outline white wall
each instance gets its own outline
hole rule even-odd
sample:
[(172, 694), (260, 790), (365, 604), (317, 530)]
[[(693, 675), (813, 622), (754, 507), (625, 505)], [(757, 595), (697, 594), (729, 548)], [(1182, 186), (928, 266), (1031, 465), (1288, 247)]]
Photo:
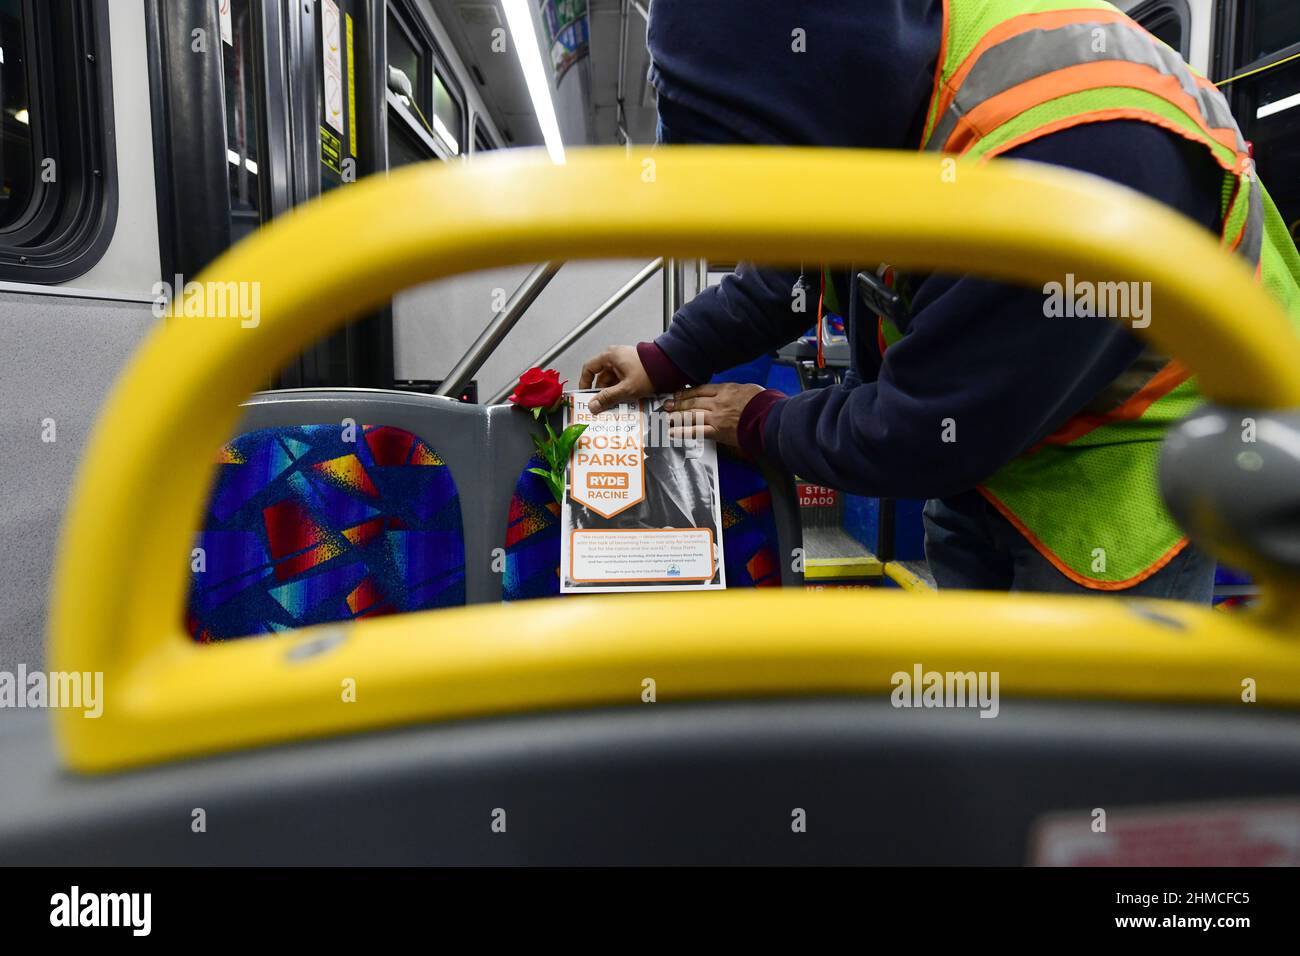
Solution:
[[(118, 190), (118, 216), (112, 240), (102, 259), (85, 274), (62, 286), (34, 286), (5, 282), (0, 289), (0, 441), (7, 450), (0, 461), (0, 595), (0, 658), (38, 668), (43, 663), (44, 615), (52, 560), (67, 495), (85, 442), (112, 381), (155, 321), (147, 305), (159, 268), (144, 12), (140, 0), (124, 0), (109, 7)], [(45, 420), (53, 420), (55, 441), (42, 441)], [(93, 298), (79, 297), (76, 290), (89, 290)]]
[[(529, 267), (514, 267), (443, 280), (410, 290), (395, 299), (394, 337), (398, 379), (442, 379), (482, 331), (493, 314), (493, 293), (500, 290), (499, 300), (510, 296), (529, 271)], [(480, 401), (485, 401), (530, 365), (534, 359), (598, 307), (647, 263), (637, 260), (566, 263), (477, 375)], [(609, 344), (631, 344), (657, 336), (662, 329), (662, 276), (657, 274), (552, 364), (576, 387), (582, 362)]]

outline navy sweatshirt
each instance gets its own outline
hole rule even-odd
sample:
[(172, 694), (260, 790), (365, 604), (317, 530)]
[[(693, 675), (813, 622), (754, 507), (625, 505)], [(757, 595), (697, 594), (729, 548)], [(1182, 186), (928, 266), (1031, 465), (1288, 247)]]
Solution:
[[(858, 371), (866, 382), (811, 391), (787, 398), (769, 390), (752, 400), (741, 423), (741, 442), (746, 451), (768, 455), (804, 478), (868, 496), (947, 497), (969, 490), (1062, 425), (1135, 361), (1142, 345), (1122, 327), (1105, 319), (1044, 318), (1042, 289), (1026, 289), (976, 278), (933, 275), (919, 279), (908, 332), (880, 360), (873, 316), (865, 315), (854, 332)], [(919, 147), (942, 35), (942, 0), (821, 0), (794, 5), (785, 0), (654, 0), (650, 23), (651, 79), (658, 90), (661, 143), (741, 143), (911, 149)], [(705, 382), (715, 373), (761, 356), (801, 335), (810, 325), (809, 314), (791, 312), (791, 290), (798, 273), (746, 265), (681, 308), (663, 337), (638, 347), (655, 386), (663, 390)], [(1113, 121), (1087, 124), (1041, 138), (1006, 154), (1099, 175), (1156, 198), (1218, 234), (1222, 174), (1205, 149), (1147, 123)], [(957, 442), (940, 440), (945, 418), (957, 422)], [(805, 30), (806, 53), (790, 49), (795, 29)], [(846, 275), (837, 282), (842, 302), (849, 301)]]

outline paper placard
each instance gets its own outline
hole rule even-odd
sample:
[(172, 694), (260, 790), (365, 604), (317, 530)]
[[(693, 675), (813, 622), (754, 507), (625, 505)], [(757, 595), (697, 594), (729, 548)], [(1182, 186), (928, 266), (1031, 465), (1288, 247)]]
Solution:
[(571, 393), (565, 424), (582, 423), (588, 426), (574, 448), (566, 475), (565, 499), (562, 508), (561, 593), (725, 588), (716, 444), (711, 441), (670, 439), (661, 397), (625, 404), (593, 416), (586, 405), (596, 391)]

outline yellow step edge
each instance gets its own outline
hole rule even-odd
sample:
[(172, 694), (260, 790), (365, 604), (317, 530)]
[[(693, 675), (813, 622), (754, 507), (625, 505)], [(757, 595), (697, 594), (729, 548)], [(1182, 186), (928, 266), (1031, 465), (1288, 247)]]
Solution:
[(928, 582), (899, 562), (890, 561), (884, 564), (884, 575), (897, 584), (905, 591), (922, 591), (929, 592), (935, 590)]
[(805, 558), (804, 574), (805, 580), (834, 580), (883, 577), (885, 573), (885, 565), (873, 555), (822, 558)]

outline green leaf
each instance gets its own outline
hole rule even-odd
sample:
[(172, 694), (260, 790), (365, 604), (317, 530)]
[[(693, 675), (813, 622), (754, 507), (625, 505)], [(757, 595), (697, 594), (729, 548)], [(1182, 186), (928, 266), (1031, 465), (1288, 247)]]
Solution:
[(548, 486), (553, 478), (552, 472), (548, 470), (534, 467), (526, 469), (529, 472), (547, 479)]
[(557, 503), (562, 505), (564, 497), (564, 487), (562, 477), (557, 480), (555, 475), (551, 474), (548, 478), (548, 484)]
[(531, 411), (535, 419), (539, 419), (543, 410), (539, 407), (532, 407)]
[(588, 427), (587, 423), (581, 424), (573, 424), (568, 427), (561, 433), (560, 438), (566, 441), (571, 445), (583, 434)]
[(556, 444), (561, 460), (567, 461), (570, 456), (575, 445), (588, 426), (584, 424), (577, 424), (567, 427), (556, 440)]

